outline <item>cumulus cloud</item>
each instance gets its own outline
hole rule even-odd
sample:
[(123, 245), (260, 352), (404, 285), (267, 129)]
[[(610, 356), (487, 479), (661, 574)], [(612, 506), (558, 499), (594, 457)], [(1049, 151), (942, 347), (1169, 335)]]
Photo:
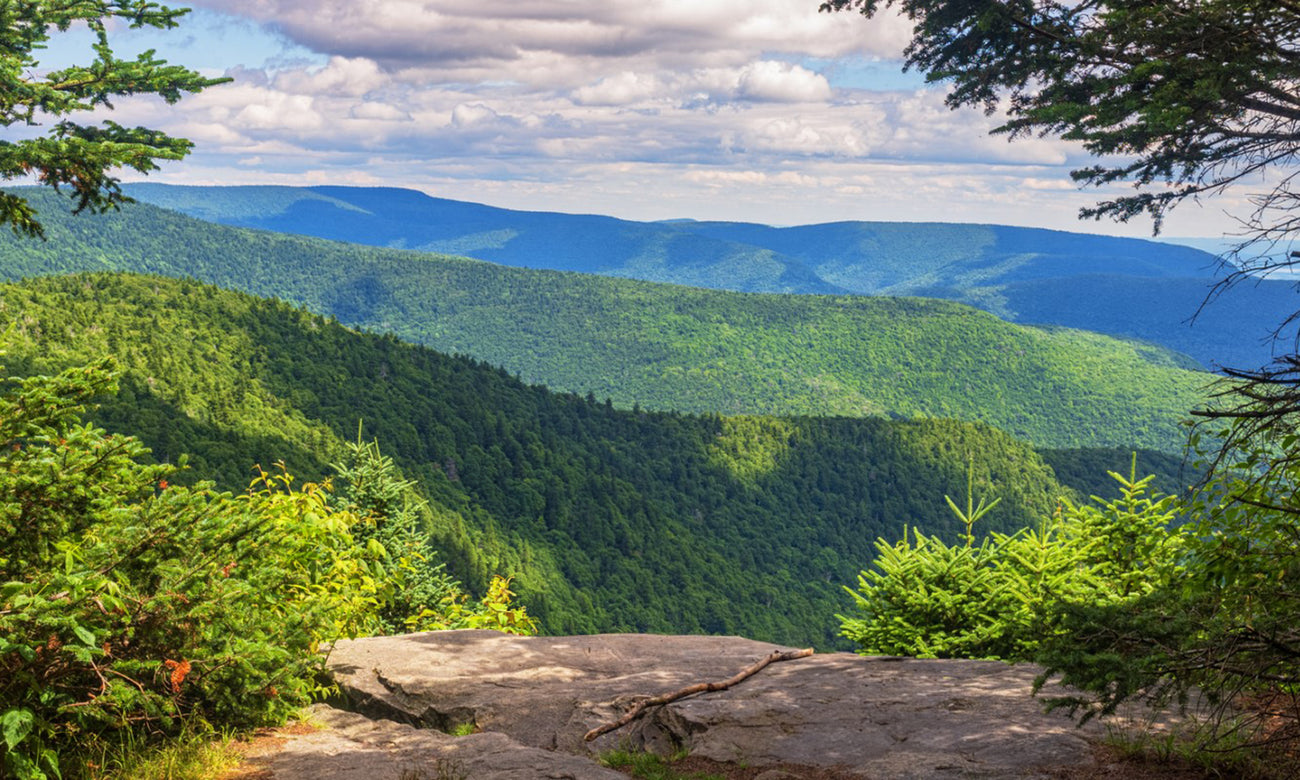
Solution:
[(617, 106), (642, 103), (676, 92), (676, 88), (668, 88), (654, 75), (624, 71), (614, 75), (602, 77), (595, 82), (574, 90), (572, 97), (578, 104), (597, 106)]
[(824, 76), (796, 64), (771, 60), (759, 60), (741, 67), (700, 69), (684, 72), (637, 73), (625, 71), (612, 76), (606, 76), (572, 91), (569, 96), (577, 104), (589, 106), (618, 106), (652, 108), (667, 105), (706, 107), (729, 102), (758, 102), (801, 103), (826, 102), (832, 98), (832, 89)]
[(700, 217), (785, 223), (856, 218), (1012, 221), (1041, 213), (1041, 223), (1071, 228), (1078, 209), (1100, 193), (1075, 191), (1066, 171), (1087, 159), (1077, 147), (1051, 139), (1016, 141), (987, 136), (999, 118), (947, 109), (942, 88), (874, 88), (867, 68), (848, 82), (831, 78), (841, 63), (883, 59), (879, 70), (895, 73), (910, 27), (896, 16), (869, 22), (854, 14), (816, 14), (817, 0), (609, 0), (597, 4), (555, 0), (201, 0), (193, 4), (251, 19), (317, 56), (230, 63), (234, 84), (213, 88), (172, 108), (143, 98), (118, 101), (114, 119), (160, 127), (200, 143), (194, 156), (161, 176), (174, 181), (390, 184), (512, 207), (605, 212), (635, 218)]
[(381, 72), (377, 63), (370, 59), (333, 56), (324, 67), (310, 70), (296, 69), (283, 72), (276, 80), (277, 86), (285, 91), (303, 94), (327, 94), (358, 97), (387, 85), (389, 78)]
[[(819, 14), (811, 0), (751, 0), (742, 4), (720, 0), (610, 0), (597, 4), (557, 0), (516, 0), (494, 3), (460, 0), (202, 0), (196, 4), (269, 23), (292, 40), (321, 53), (374, 60), (392, 71), (418, 67), (440, 71), (446, 76), (473, 71), (480, 78), (514, 79), (520, 76), (520, 67), (545, 62), (551, 54), (568, 61), (584, 61), (594, 71), (683, 69), (745, 64), (757, 52), (796, 52), (822, 58), (852, 54), (894, 57), (906, 42), (909, 26), (894, 14), (870, 23), (856, 14)], [(557, 86), (579, 87), (566, 81), (582, 73), (561, 68), (551, 72)]]
[(500, 115), (487, 105), (480, 103), (469, 104), (461, 103), (453, 108), (451, 114), (451, 125), (458, 128), (482, 127), (486, 125), (494, 125), (499, 123), (501, 119)]
[(349, 109), (348, 116), (353, 119), (366, 120), (376, 120), (390, 122), (407, 122), (412, 121), (412, 116), (402, 108), (386, 103), (378, 101), (367, 100), (354, 105)]
[[(186, 105), (189, 124), (226, 124), (247, 144), (275, 138), (316, 150), (335, 146), (343, 156), (358, 149), (402, 155), (412, 148), (439, 158), (537, 153), (551, 159), (592, 159), (691, 164), (724, 158), (754, 167), (806, 157), (951, 159), (991, 153), (986, 141), (942, 105), (942, 93), (911, 94), (834, 88), (815, 63), (832, 64), (839, 55), (898, 57), (908, 26), (893, 16), (869, 22), (854, 14), (818, 14), (809, 0), (754, 0), (742, 6), (720, 0), (614, 0), (594, 5), (562, 0), (513, 0), (508, 4), (461, 0), (204, 0), (202, 5), (259, 20), (286, 37), (327, 57), (323, 64), (235, 69), (236, 86), (211, 90)], [(1049, 144), (1030, 157), (1035, 163), (1065, 154)], [(247, 158), (233, 136), (221, 142)], [(1014, 160), (1001, 143), (997, 159)]]
[(740, 72), (737, 94), (743, 98), (762, 101), (785, 102), (813, 102), (830, 100), (831, 88), (825, 77), (797, 65), (766, 60), (746, 65)]

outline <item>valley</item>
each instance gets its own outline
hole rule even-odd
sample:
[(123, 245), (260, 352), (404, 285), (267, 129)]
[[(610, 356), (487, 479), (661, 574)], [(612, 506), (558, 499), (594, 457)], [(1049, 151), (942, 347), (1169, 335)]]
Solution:
[(914, 298), (745, 294), (561, 272), (521, 269), (444, 255), (362, 247), (309, 238), (218, 226), (145, 205), (129, 206), (121, 213), (71, 216), (51, 198), (34, 197), (46, 221), (49, 240), (37, 243), (0, 235), (0, 276), (11, 279), (75, 271), (116, 270), (195, 278), (216, 285), (295, 303), (354, 327), (386, 333), (448, 353), (473, 356), (552, 389), (611, 400), (616, 407), (699, 413), (956, 419), (983, 422), (1043, 447), (1138, 447), (1180, 455), (1187, 434), (1180, 423), (1204, 397), (1212, 377), (1188, 358), (1148, 343), (1119, 340), (1080, 330), (1020, 327), (960, 303)]
[(979, 493), (1003, 499), (983, 530), (1012, 531), (1050, 515), (1058, 496), (1071, 494), (1034, 449), (988, 426), (942, 420), (892, 421), (876, 418), (733, 417), (621, 410), (597, 401), (527, 385), (484, 363), (405, 344), (390, 336), (359, 333), (299, 308), (186, 280), (115, 273), (48, 277), (0, 287), (0, 312), (14, 325), (3, 361), (9, 375), (49, 374), (112, 353), (123, 371), (120, 394), (102, 400), (91, 418), (111, 430), (140, 436), (163, 463), (189, 456), (180, 482), (215, 479), (221, 489), (243, 491), (256, 464), (269, 469), (279, 460), (299, 479), (322, 480), (358, 431), (393, 456), (430, 503), (426, 521), (439, 559), (474, 592), (482, 594), (491, 573), (513, 576), (520, 598), (550, 634), (614, 631), (741, 634), (777, 642), (837, 647), (832, 616), (846, 600), (841, 589), (871, 557), (876, 538), (896, 536), (908, 525), (953, 539), (960, 528), (942, 496), (964, 497), (969, 460)]

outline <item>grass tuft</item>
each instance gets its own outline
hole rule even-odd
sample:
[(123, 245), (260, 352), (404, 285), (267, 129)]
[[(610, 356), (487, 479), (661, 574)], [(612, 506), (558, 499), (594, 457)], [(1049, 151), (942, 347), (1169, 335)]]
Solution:
[(680, 752), (666, 759), (653, 753), (622, 747), (602, 754), (598, 759), (603, 766), (622, 772), (640, 780), (725, 780), (721, 775), (694, 772), (684, 773), (674, 768), (671, 764), (686, 757), (686, 751)]
[(213, 780), (237, 766), (242, 758), (231, 735), (215, 733), (205, 726), (188, 726), (179, 736), (162, 741), (150, 740), (129, 732), (112, 741), (101, 741), (89, 749), (79, 764), (65, 768), (64, 780)]

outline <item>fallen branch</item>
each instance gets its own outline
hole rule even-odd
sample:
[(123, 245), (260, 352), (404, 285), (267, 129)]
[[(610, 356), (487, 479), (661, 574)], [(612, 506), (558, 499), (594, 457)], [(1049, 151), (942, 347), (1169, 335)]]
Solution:
[(725, 681), (695, 684), (671, 693), (653, 697), (639, 702), (615, 722), (603, 725), (593, 729), (586, 733), (584, 740), (589, 742), (604, 734), (626, 725), (639, 717), (650, 707), (667, 704), (682, 698), (698, 693), (719, 691), (732, 687), (760, 671), (771, 663), (796, 659), (811, 656), (815, 651), (811, 648), (798, 650), (774, 651)]

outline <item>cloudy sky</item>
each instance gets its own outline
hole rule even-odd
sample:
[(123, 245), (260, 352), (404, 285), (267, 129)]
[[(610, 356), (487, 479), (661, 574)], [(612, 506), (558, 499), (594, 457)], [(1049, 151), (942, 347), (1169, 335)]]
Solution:
[[(987, 135), (998, 120), (975, 110), (952, 112), (943, 105), (944, 88), (901, 71), (900, 55), (910, 29), (901, 19), (818, 14), (816, 0), (221, 0), (197, 0), (179, 29), (165, 33), (120, 31), (113, 40), (118, 53), (153, 48), (169, 60), (235, 79), (171, 107), (149, 98), (119, 101), (115, 118), (159, 127), (196, 141), (196, 153), (151, 178), (165, 182), (204, 184), (339, 184), (404, 186), (441, 196), (513, 208), (602, 213), (633, 219), (700, 218), (791, 224), (850, 219), (992, 222), (1145, 236), (1150, 224), (1079, 223), (1075, 215), (1096, 193), (1078, 191), (1067, 172), (1088, 159), (1076, 148), (1050, 138), (1017, 141)], [(1165, 230), (1168, 235), (1215, 235), (1231, 228), (1224, 200), (1181, 208)], [(48, 59), (73, 56), (87, 41), (69, 33), (52, 48)]]

